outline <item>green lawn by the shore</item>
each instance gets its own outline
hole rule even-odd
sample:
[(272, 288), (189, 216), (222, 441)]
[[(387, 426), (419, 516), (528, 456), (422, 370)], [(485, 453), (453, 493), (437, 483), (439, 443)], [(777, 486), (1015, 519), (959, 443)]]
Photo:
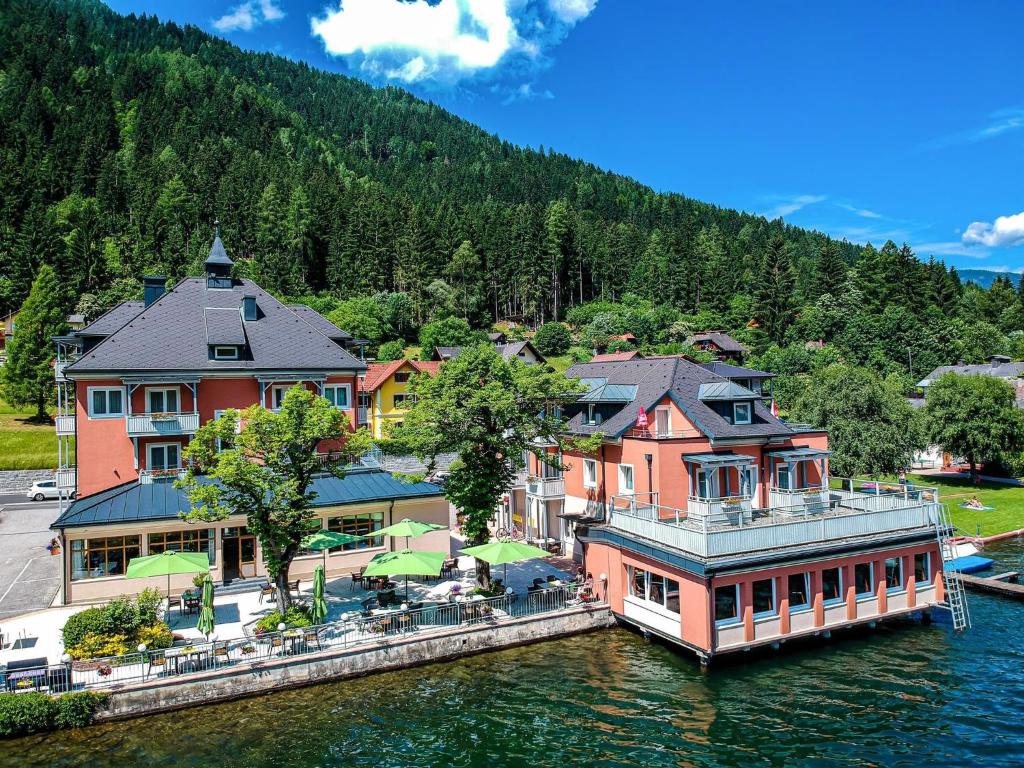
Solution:
[(0, 400), (0, 470), (56, 468), (57, 462), (57, 442), (53, 425), (28, 423), (28, 419), (33, 414), (20, 411)]
[[(975, 489), (969, 479), (951, 479), (917, 475), (910, 475), (908, 479), (916, 485), (934, 486), (939, 489), (940, 500), (946, 504), (953, 524), (965, 535), (976, 536), (990, 536), (1009, 531), (1024, 529), (1024, 487), (982, 481), (980, 489)], [(960, 504), (975, 495), (985, 505), (993, 508), (990, 512), (960, 508)]]

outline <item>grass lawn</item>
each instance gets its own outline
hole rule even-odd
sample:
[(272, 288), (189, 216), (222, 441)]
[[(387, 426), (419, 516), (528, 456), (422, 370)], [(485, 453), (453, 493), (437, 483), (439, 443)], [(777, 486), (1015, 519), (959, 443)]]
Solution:
[[(950, 479), (916, 475), (910, 475), (909, 479), (915, 484), (938, 487), (941, 501), (947, 505), (953, 523), (964, 535), (987, 536), (1024, 528), (1024, 487), (1019, 487), (983, 481), (979, 490), (967, 479)], [(991, 511), (961, 509), (958, 505), (976, 494), (983, 505), (994, 507)]]
[(57, 443), (54, 427), (50, 425), (27, 424), (27, 418), (33, 414), (20, 412), (0, 400), (0, 470), (56, 468), (57, 462)]

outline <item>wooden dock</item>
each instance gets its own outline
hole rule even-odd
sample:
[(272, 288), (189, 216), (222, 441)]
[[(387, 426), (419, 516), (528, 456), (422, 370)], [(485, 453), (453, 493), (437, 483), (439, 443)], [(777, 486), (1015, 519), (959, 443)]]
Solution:
[(966, 574), (958, 574), (964, 587), (975, 591), (992, 593), (1019, 600), (1024, 600), (1024, 585), (1018, 583), (1019, 572), (1009, 572), (987, 577), (982, 577)]

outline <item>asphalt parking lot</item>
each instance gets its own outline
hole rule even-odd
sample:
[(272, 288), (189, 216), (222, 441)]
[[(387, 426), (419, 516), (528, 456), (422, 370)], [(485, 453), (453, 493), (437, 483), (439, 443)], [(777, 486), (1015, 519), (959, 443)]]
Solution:
[(33, 502), (19, 494), (0, 496), (0, 620), (14, 615), (49, 607), (59, 587), (61, 558), (50, 554), (45, 547), (55, 535), (49, 527), (59, 514), (58, 501)]

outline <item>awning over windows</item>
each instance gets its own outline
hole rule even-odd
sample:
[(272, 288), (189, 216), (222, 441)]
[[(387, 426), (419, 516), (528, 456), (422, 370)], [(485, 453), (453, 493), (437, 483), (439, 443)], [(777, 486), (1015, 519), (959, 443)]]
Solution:
[(699, 465), (705, 468), (716, 468), (732, 466), (742, 466), (756, 464), (755, 458), (749, 455), (726, 452), (720, 453), (711, 453), (683, 454), (682, 459), (686, 462)]
[(809, 447), (797, 447), (766, 451), (766, 455), (779, 460), (788, 461), (794, 461), (821, 458), (831, 455), (831, 451), (824, 449), (820, 449)]

